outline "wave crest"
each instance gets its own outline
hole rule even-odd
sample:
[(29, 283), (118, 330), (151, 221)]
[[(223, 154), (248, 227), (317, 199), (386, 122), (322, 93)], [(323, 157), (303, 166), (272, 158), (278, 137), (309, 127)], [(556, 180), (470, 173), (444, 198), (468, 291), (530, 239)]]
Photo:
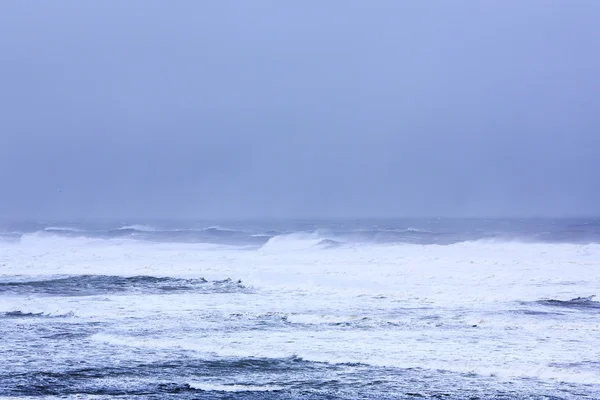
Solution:
[(317, 231), (310, 233), (306, 232), (285, 234), (280, 235), (270, 238), (261, 248), (262, 251), (269, 252), (284, 252), (304, 250), (312, 248), (334, 247), (338, 246), (342, 243)]

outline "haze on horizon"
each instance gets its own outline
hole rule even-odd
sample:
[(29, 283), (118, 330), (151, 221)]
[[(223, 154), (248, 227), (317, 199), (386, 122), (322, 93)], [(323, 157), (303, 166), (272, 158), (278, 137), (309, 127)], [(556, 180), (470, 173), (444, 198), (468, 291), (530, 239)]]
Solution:
[(421, 216), (549, 216), (600, 215), (600, 1), (415, 2), (391, 1), (217, 2), (134, 0), (85, 2), (66, 0), (58, 2), (2, 2), (0, 15), (0, 217), (63, 218), (173, 217), (177, 218)]

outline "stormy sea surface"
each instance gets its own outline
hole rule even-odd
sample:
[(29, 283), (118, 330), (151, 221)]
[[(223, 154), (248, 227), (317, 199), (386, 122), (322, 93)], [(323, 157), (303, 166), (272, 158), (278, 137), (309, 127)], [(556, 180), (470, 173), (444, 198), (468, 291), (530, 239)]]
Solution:
[(88, 399), (103, 398), (213, 399), (600, 399), (600, 300), (600, 231), (600, 220), (433, 220), (178, 222), (134, 221), (102, 222), (0, 221), (0, 398)]

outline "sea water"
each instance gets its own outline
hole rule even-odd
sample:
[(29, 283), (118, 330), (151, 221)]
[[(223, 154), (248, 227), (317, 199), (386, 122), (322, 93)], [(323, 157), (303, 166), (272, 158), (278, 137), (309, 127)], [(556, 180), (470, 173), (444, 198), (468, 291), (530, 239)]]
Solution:
[(44, 221), (3, 221), (0, 225), (0, 397), (86, 398), (395, 399), (600, 399), (600, 304), (594, 296), (600, 293), (600, 221), (592, 219), (482, 220), (405, 220), (285, 221), (116, 221), (102, 222)]

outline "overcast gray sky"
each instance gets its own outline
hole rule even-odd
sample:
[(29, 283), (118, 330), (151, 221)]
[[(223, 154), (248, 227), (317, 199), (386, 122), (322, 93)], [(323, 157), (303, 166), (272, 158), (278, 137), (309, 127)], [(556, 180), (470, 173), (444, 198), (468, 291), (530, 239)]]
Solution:
[(81, 1), (2, 1), (0, 10), (0, 216), (41, 217), (227, 217), (600, 215), (600, 1), (513, 0), (509, 1), (315, 1)]

